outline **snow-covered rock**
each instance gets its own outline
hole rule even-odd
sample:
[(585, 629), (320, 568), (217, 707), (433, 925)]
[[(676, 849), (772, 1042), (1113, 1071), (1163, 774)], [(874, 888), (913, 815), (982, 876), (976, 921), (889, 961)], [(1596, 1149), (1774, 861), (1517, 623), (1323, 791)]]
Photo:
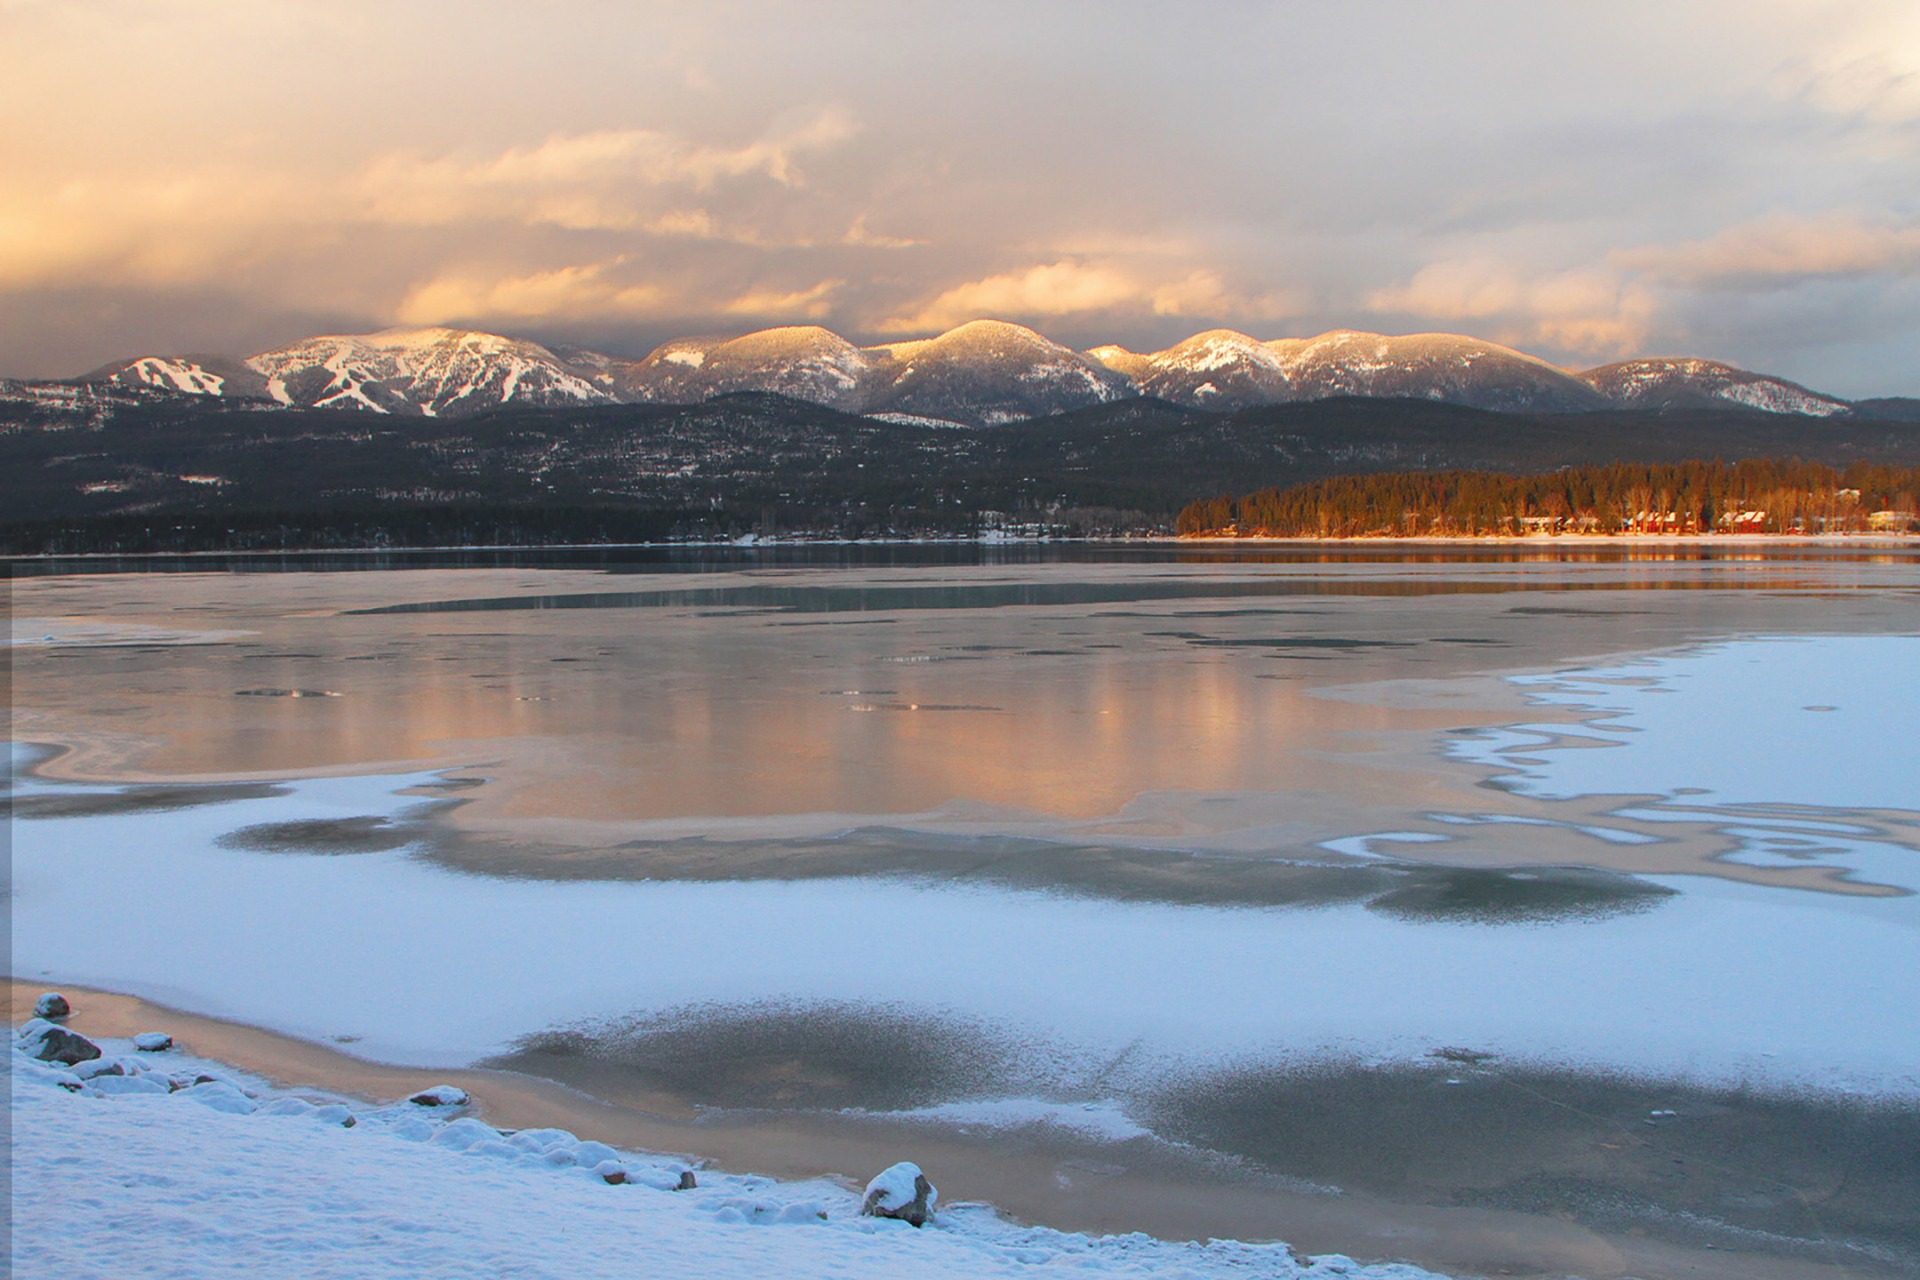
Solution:
[(172, 1049), (174, 1045), (172, 1037), (166, 1033), (156, 1032), (145, 1032), (133, 1036), (133, 1043), (136, 1050), (149, 1053), (166, 1051)]
[(937, 1191), (917, 1165), (910, 1162), (900, 1162), (882, 1171), (867, 1184), (861, 1204), (861, 1214), (868, 1216), (881, 1217), (905, 1221), (916, 1227), (923, 1226), (932, 1214), (938, 1198)]
[(484, 1142), (498, 1142), (502, 1140), (498, 1131), (478, 1120), (467, 1116), (446, 1124), (429, 1139), (433, 1145), (456, 1151), (464, 1151), (471, 1147)]
[(37, 998), (34, 1009), (34, 1017), (51, 1021), (55, 1021), (67, 1018), (71, 1012), (70, 1003), (63, 994), (56, 992), (47, 992)]
[(229, 1081), (208, 1080), (180, 1090), (180, 1095), (216, 1111), (240, 1115), (250, 1114), (256, 1110), (257, 1103)]
[(575, 1162), (582, 1167), (594, 1167), (602, 1163), (613, 1162), (621, 1162), (623, 1158), (619, 1152), (605, 1144), (590, 1140), (578, 1142), (574, 1149)]
[(171, 1092), (165, 1083), (148, 1075), (100, 1075), (85, 1082), (85, 1092), (102, 1097), (114, 1097), (144, 1095), (166, 1096)]
[(438, 1085), (411, 1095), (407, 1100), (412, 1104), (425, 1107), (461, 1107), (469, 1104), (470, 1096), (464, 1089), (450, 1085)]
[(17, 1033), (16, 1044), (27, 1056), (41, 1062), (58, 1063), (69, 1067), (101, 1057), (101, 1050), (93, 1041), (43, 1019), (35, 1018), (22, 1024)]
[(263, 1116), (299, 1119), (323, 1126), (354, 1127), (359, 1119), (347, 1105), (336, 1102), (313, 1102), (297, 1096), (281, 1095), (270, 1097), (260, 1102), (254, 1114)]
[(69, 1070), (57, 1065), (43, 1063), (18, 1049), (10, 1066), (16, 1078), (42, 1084), (51, 1085), (69, 1091), (79, 1091), (85, 1087), (82, 1081)]
[(123, 1064), (116, 1060), (102, 1056), (76, 1064), (72, 1068), (74, 1075), (84, 1081), (90, 1081), (103, 1076), (123, 1076), (131, 1074)]

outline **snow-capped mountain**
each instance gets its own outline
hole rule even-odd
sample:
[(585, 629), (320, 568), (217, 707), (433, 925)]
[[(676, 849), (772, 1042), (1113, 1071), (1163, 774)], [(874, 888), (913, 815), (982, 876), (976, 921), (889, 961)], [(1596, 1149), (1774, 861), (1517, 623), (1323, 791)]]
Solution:
[(82, 381), (137, 388), (153, 388), (192, 394), (249, 398), (264, 398), (268, 395), (266, 379), (244, 361), (225, 356), (200, 354), (174, 357), (149, 356), (107, 365), (87, 375)]
[(866, 350), (877, 360), (864, 410), (991, 425), (1077, 409), (1139, 394), (1131, 380), (1090, 357), (1055, 343), (1030, 329), (1004, 322), (980, 320), (965, 324), (932, 339), (891, 344)]
[(856, 413), (865, 407), (866, 389), (875, 362), (870, 355), (834, 333), (817, 326), (790, 326), (760, 331), (735, 338), (687, 338), (665, 343), (628, 369), (630, 398), (672, 403), (702, 401), (715, 395), (751, 391), (776, 393)]
[(1236, 331), (1220, 329), (1200, 333), (1163, 351), (1141, 355), (1116, 346), (1097, 347), (1087, 354), (1132, 379), (1143, 394), (1197, 407), (1225, 410), (1294, 399), (1286, 362), (1267, 344)]
[(1740, 408), (1816, 417), (1854, 411), (1848, 403), (1783, 380), (1700, 359), (1641, 359), (1576, 373), (1492, 342), (1450, 334), (1387, 335), (1339, 330), (1308, 338), (1263, 341), (1232, 330), (1205, 331), (1162, 351), (1141, 354), (1113, 345), (1077, 352), (1019, 325), (981, 319), (927, 339), (860, 347), (819, 326), (787, 326), (740, 335), (675, 339), (637, 360), (472, 331), (426, 328), (312, 338), (243, 359), (209, 355), (143, 357), (103, 367), (82, 382), (198, 395), (258, 398), (296, 407), (352, 408), (384, 413), (457, 416), (509, 404), (695, 403), (733, 392), (772, 392), (847, 412), (887, 418), (989, 426), (1145, 395), (1216, 412), (1340, 396), (1416, 398), (1507, 412), (1573, 412), (1606, 409)]
[(776, 328), (733, 338), (683, 338), (661, 345), (631, 369), (629, 387), (635, 399), (669, 403), (697, 402), (715, 395), (746, 391), (773, 392), (851, 412), (990, 425), (1079, 408), (1136, 393), (1130, 382), (1091, 359), (1018, 325), (978, 320), (931, 339), (860, 348), (826, 329), (814, 326)]
[(1089, 353), (1131, 376), (1144, 393), (1196, 407), (1223, 409), (1342, 396), (1399, 397), (1435, 400), (1500, 411), (1580, 411), (1606, 407), (1600, 394), (1562, 369), (1509, 348), (1463, 336), (1443, 334), (1396, 336), (1341, 330), (1309, 338), (1262, 342), (1231, 330), (1213, 330), (1159, 352), (1141, 356), (1115, 347), (1098, 348)]
[(145, 357), (109, 365), (87, 376), (89, 381), (220, 396), (261, 398), (296, 407), (358, 408), (382, 413), (453, 416), (511, 402), (542, 405), (617, 402), (612, 374), (592, 361), (569, 361), (541, 344), (489, 334), (440, 328), (397, 328), (366, 335), (322, 335), (240, 360), (215, 356)]
[(388, 329), (375, 334), (316, 337), (249, 358), (246, 363), (265, 378), (268, 395), (284, 404), (320, 407), (356, 407), (391, 413), (418, 413), (430, 416), (456, 415), (511, 402), (537, 405), (611, 403), (619, 398), (605, 386), (596, 384), (594, 370), (572, 367), (542, 344), (482, 333), (441, 328)]
[(1296, 399), (1317, 399), (1335, 395), (1392, 396), (1444, 401), (1497, 411), (1567, 412), (1604, 408), (1598, 396), (1565, 371), (1542, 360), (1490, 342), (1451, 334), (1422, 334), (1395, 337), (1341, 330), (1302, 340), (1285, 340), (1268, 345), (1289, 365)]
[(1636, 359), (1588, 370), (1577, 376), (1617, 407), (1637, 409), (1708, 408), (1739, 407), (1773, 412), (1822, 417), (1851, 412), (1849, 403), (1784, 380), (1750, 372), (1722, 362), (1692, 358)]

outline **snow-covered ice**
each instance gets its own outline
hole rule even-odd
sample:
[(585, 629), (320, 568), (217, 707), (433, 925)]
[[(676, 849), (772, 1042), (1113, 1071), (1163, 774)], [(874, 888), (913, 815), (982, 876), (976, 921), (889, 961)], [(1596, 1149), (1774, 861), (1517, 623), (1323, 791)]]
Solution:
[[(1416, 1060), (1437, 1044), (1694, 1079), (1915, 1091), (1920, 1029), (1900, 1012), (1920, 1005), (1920, 931), (1912, 928), (1913, 898), (1838, 897), (1696, 878), (1662, 881), (1684, 891), (1646, 912), (1547, 926), (1408, 921), (1352, 903), (1316, 908), (1199, 907), (1106, 901), (967, 885), (869, 879), (775, 882), (554, 882), (457, 874), (402, 849), (344, 857), (252, 852), (220, 846), (219, 836), (252, 823), (397, 812), (418, 799), (394, 794), (434, 778), (407, 775), (289, 783), (288, 794), (153, 814), (37, 819), (14, 826), (14, 973), (50, 975), (317, 1040), (358, 1036), (350, 1051), (378, 1061), (464, 1066), (555, 1027), (705, 1006), (818, 1003), (898, 1008), (907, 992), (921, 1013), (1000, 1030), (1034, 1044), (1041, 1087), (1071, 1082), (1079, 1065), (1139, 1042), (1129, 1061), (1145, 1072), (1247, 1057), (1331, 1055)], [(675, 963), (608, 964), (610, 939)], [(1878, 978), (1842, 1006), (1828, 998), (1868, 970)]]
[[(1614, 666), (1515, 678), (1537, 703), (1592, 711), (1599, 717), (1579, 726), (1522, 726), (1478, 733), (1456, 745), (1459, 756), (1517, 771), (1514, 785), (1528, 794), (1551, 798), (1593, 795), (1687, 796), (1688, 802), (1867, 809), (1920, 807), (1920, 736), (1911, 729), (1920, 713), (1920, 637), (1896, 636), (1755, 637), (1636, 658)], [(1601, 749), (1554, 749), (1557, 741), (1581, 737)]]

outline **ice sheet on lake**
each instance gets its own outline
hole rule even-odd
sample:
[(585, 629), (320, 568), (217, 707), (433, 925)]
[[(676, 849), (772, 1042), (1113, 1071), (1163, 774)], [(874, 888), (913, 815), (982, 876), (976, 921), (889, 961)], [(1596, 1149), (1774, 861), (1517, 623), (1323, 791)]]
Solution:
[[(1519, 770), (1512, 785), (1527, 794), (1551, 798), (1609, 794), (1689, 797), (1700, 803), (1920, 810), (1920, 636), (1758, 637), (1634, 659), (1618, 666), (1515, 678), (1539, 704), (1592, 709), (1606, 715), (1583, 726), (1519, 726), (1463, 739), (1455, 749), (1462, 758)], [(1584, 739), (1578, 747), (1557, 745), (1562, 738)], [(1515, 755), (1539, 762), (1515, 765)]]
[(1738, 845), (1724, 860), (1759, 867), (1829, 866), (1867, 882), (1920, 892), (1920, 731), (1920, 637), (1906, 636), (1756, 637), (1639, 658), (1614, 666), (1515, 678), (1539, 704), (1590, 710), (1594, 718), (1577, 725), (1524, 725), (1474, 732), (1453, 744), (1456, 756), (1503, 770), (1503, 785), (1522, 794), (1550, 800), (1609, 795), (1647, 797), (1647, 803), (1621, 808), (1620, 816), (1640, 820), (1715, 824)]
[[(1000, 1027), (1055, 1049), (1054, 1061), (1104, 1061), (1131, 1044), (1130, 1069), (1148, 1074), (1235, 1058), (1324, 1054), (1416, 1060), (1438, 1044), (1641, 1072), (1919, 1092), (1920, 939), (1909, 899), (1844, 899), (1693, 879), (1654, 910), (1574, 923), (1500, 926), (1411, 920), (1352, 905), (1279, 909), (1187, 907), (885, 880), (726, 883), (548, 882), (457, 874), (398, 849), (336, 857), (222, 848), (221, 835), (254, 824), (396, 813), (420, 799), (396, 794), (424, 776), (300, 782), (289, 794), (153, 814), (44, 819), (15, 824), (13, 972), (116, 989), (318, 1040), (358, 1037), (351, 1050), (376, 1059), (431, 1065), (471, 1063), (549, 1028), (696, 1005), (775, 1001), (902, 1005)], [(1086, 1081), (1056, 1080), (1065, 1097)]]

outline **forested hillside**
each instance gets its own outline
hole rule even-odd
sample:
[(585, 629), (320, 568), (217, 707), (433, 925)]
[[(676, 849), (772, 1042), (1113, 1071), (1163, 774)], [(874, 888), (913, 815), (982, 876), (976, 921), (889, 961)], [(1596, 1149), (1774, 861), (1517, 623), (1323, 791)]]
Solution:
[(1177, 518), (1177, 531), (1183, 535), (1349, 538), (1514, 535), (1528, 533), (1752, 533), (1903, 532), (1920, 529), (1920, 468), (1854, 462), (1843, 469), (1800, 460), (1753, 459), (1743, 461), (1575, 466), (1541, 474), (1510, 475), (1486, 471), (1431, 471), (1339, 477), (1192, 503)]

